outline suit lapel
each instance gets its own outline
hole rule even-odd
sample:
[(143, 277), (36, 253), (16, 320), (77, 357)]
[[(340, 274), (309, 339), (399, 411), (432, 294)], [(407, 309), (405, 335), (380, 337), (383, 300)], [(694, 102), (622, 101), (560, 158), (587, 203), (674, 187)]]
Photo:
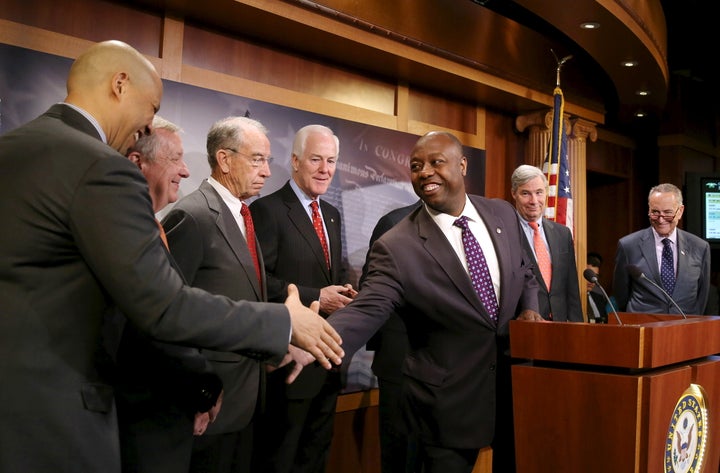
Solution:
[(328, 240), (330, 247), (331, 265), (329, 277), (331, 282), (339, 280), (339, 271), (342, 265), (341, 242), (341, 235), (339, 217), (336, 218), (334, 210), (329, 204), (320, 199), (320, 206), (322, 210), (323, 219), (328, 235)]
[(446, 237), (424, 208), (417, 211), (417, 227), (418, 235), (423, 241), (423, 245), (429, 257), (437, 261), (437, 266), (444, 271), (453, 284), (473, 308), (475, 312), (479, 314), (479, 318), (489, 326), (494, 327), (494, 323), (482, 304), (462, 263)]
[[(288, 209), (288, 217), (296, 228), (309, 249), (314, 255), (318, 263), (318, 267), (322, 269), (328, 283), (331, 283), (330, 273), (327, 267), (322, 247), (308, 214), (290, 186), (289, 181), (282, 189), (283, 200)], [(338, 244), (333, 245), (333, 241), (331, 239), (331, 248), (335, 247), (339, 248)]]
[[(255, 271), (255, 267), (244, 237), (234, 217), (219, 195), (215, 190), (207, 181), (203, 181), (199, 189), (205, 197), (207, 201), (209, 210), (216, 216), (215, 223), (218, 230), (225, 240), (245, 272), (259, 300), (263, 300), (259, 284)], [(261, 252), (257, 251), (260, 264), (262, 277), (264, 278), (264, 270), (262, 260)]]
[[(683, 274), (687, 273), (690, 261), (694, 257), (692, 250), (687, 243), (687, 239), (681, 230), (677, 229), (676, 233), (677, 243), (677, 275)], [(683, 278), (678, 277), (677, 281), (682, 283)]]
[[(498, 259), (500, 270), (500, 295), (498, 299), (499, 308), (498, 309), (498, 325), (504, 322), (500, 319), (506, 311), (503, 306), (507, 298), (507, 292), (510, 288), (511, 280), (513, 275), (504, 271), (502, 262), (504, 255), (510, 255), (513, 251), (517, 252), (517, 248), (512, 249), (506, 236), (508, 231), (505, 221), (498, 217), (493, 206), (488, 205), (486, 200), (472, 195), (468, 196), (486, 225)], [(513, 223), (518, 226), (517, 231), (519, 231), (519, 223), (516, 218)], [(508, 312), (514, 316), (514, 309)]]
[[(552, 278), (560, 269), (555, 262), (560, 261), (560, 258), (553, 258), (553, 255), (562, 255), (562, 250), (559, 246), (559, 241), (558, 228), (547, 219), (543, 218), (543, 228), (549, 249), (552, 268), (551, 285), (552, 288)], [(541, 276), (538, 280), (542, 280)], [(544, 280), (542, 285), (545, 285)]]
[(640, 243), (640, 250), (647, 263), (652, 280), (658, 284), (662, 285), (662, 282), (660, 278), (659, 269), (653, 233), (652, 228), (648, 228), (642, 236)]

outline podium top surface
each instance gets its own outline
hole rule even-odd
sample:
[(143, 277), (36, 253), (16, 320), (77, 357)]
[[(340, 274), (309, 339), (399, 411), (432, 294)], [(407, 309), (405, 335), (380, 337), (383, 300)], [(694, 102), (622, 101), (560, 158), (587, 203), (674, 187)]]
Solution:
[(618, 325), (612, 316), (609, 324), (565, 322), (531, 322), (515, 320), (510, 322), (510, 339), (511, 355), (515, 358), (553, 362), (636, 369), (646, 369), (655, 368), (713, 355), (720, 354), (720, 316), (688, 316), (686, 320), (677, 315), (618, 313), (623, 325)]

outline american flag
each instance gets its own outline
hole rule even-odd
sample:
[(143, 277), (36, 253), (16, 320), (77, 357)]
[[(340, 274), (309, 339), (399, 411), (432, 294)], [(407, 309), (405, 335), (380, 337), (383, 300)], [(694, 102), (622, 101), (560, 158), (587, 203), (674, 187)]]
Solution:
[(568, 158), (567, 141), (563, 117), (564, 105), (563, 93), (559, 86), (554, 89), (554, 104), (552, 134), (546, 159), (543, 166), (543, 170), (547, 177), (549, 184), (549, 190), (545, 212), (546, 218), (567, 226), (574, 235), (573, 214), (573, 209)]

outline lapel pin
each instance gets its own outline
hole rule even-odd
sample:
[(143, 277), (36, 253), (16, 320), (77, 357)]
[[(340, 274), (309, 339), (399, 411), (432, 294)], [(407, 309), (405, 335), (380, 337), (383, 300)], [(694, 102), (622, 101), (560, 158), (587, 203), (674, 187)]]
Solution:
[(496, 228), (496, 233), (500, 234), (502, 233), (502, 229), (500, 228)]

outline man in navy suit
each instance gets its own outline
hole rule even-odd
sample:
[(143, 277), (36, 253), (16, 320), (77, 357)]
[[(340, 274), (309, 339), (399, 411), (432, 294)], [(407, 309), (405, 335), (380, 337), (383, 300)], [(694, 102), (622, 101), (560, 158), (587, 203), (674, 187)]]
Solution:
[[(356, 299), (344, 309), (337, 311), (327, 319), (343, 337), (346, 359), (359, 348), (396, 312), (402, 317), (408, 333), (409, 351), (403, 362), (403, 391), (402, 408), (407, 428), (418, 433), (423, 471), (427, 473), (471, 473), (481, 448), (493, 445), (493, 472), (505, 473), (514, 471), (508, 322), (513, 319), (543, 321), (538, 311), (537, 284), (530, 261), (521, 249), (524, 237), (514, 209), (508, 202), (466, 194), (464, 180), (468, 163), (458, 139), (447, 132), (430, 132), (418, 140), (410, 155), (410, 171), (413, 188), (424, 204), (381, 236), (372, 247), (365, 282)], [(460, 227), (466, 221), (481, 248), (491, 279), (490, 292), (477, 292), (471, 279)]]
[(258, 353), (279, 360), (288, 352), (288, 340), (309, 351), (328, 369), (327, 356), (340, 363), (339, 339), (325, 320), (301, 304), (294, 289), (284, 305), (232, 300), (189, 287), (171, 265), (163, 245), (144, 175), (123, 155), (150, 126), (162, 98), (162, 82), (152, 63), (135, 49), (117, 40), (95, 44), (77, 58), (69, 71), (66, 98), (38, 118), (0, 137), (0, 211), (3, 216), (3, 230), (0, 234), (0, 373), (0, 472), (78, 471), (120, 473), (118, 430), (113, 391), (103, 371), (107, 358), (101, 347), (101, 324), (108, 309), (116, 305), (137, 329), (163, 341), (243, 353)]
[[(267, 275), (268, 301), (278, 300), (291, 282), (297, 285), (303, 302), (319, 301), (321, 315), (326, 316), (349, 303), (356, 292), (348, 282), (347, 268), (342, 256), (341, 219), (339, 210), (319, 197), (328, 190), (335, 171), (339, 150), (339, 140), (329, 128), (319, 125), (309, 125), (298, 130), (294, 139), (291, 160), (292, 178), (278, 191), (254, 201), (250, 206), (261, 248)], [(340, 376), (338, 372), (328, 372), (315, 366), (307, 366), (292, 385), (285, 384), (283, 370), (268, 374), (267, 404), (265, 414), (259, 424), (258, 445), (264, 449), (257, 452), (256, 459), (262, 463), (254, 469), (266, 473), (324, 473), (332, 436), (336, 401), (340, 388)], [(314, 226), (313, 217), (315, 205), (318, 213)]]
[[(574, 247), (572, 235), (568, 227), (544, 218), (548, 186), (547, 176), (538, 168), (530, 165), (521, 165), (515, 169), (511, 177), (511, 192), (522, 228), (526, 237), (523, 241), (523, 247), (528, 255), (532, 255), (535, 276), (538, 281), (539, 312), (546, 320), (584, 322), (582, 311)], [(537, 224), (542, 243), (549, 254), (551, 265), (551, 281), (545, 281), (537, 263), (537, 257), (534, 247), (534, 231), (530, 223)]]
[(672, 297), (685, 314), (704, 315), (710, 288), (710, 248), (707, 241), (676, 227), (684, 212), (682, 193), (674, 184), (665, 183), (651, 188), (648, 197), (650, 227), (633, 233), (620, 239), (617, 247), (613, 280), (613, 294), (617, 302), (617, 310), (629, 312), (672, 314), (679, 313), (675, 306), (661, 290), (642, 278), (634, 279), (628, 271), (628, 266), (634, 265), (650, 280), (662, 287), (666, 284), (661, 276), (663, 251), (668, 255), (668, 272), (672, 285), (663, 288)]

